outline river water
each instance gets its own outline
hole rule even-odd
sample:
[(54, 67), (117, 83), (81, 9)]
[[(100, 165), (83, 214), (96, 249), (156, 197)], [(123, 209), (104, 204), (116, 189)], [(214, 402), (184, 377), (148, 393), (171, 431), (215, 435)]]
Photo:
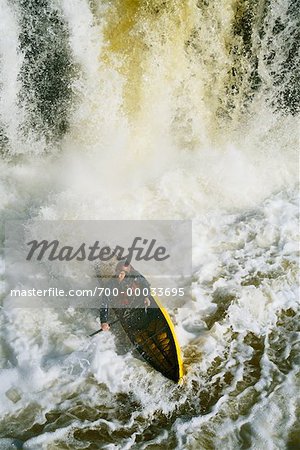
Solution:
[[(174, 321), (184, 357), (185, 375), (182, 385), (176, 386), (129, 353), (118, 353), (113, 333), (103, 333), (91, 339), (86, 336), (98, 327), (96, 310), (76, 310), (1, 308), (0, 373), (0, 449), (191, 449), (295, 450), (300, 448), (299, 403), (298, 182), (299, 112), (299, 1), (282, 0), (188, 0), (47, 0), (1, 0), (0, 73), (0, 143), (1, 147), (0, 215), (3, 223), (11, 219), (71, 220), (82, 219), (191, 219), (193, 224), (193, 274), (186, 282), (186, 297), (175, 302), (162, 298)], [(4, 254), (1, 250), (1, 297), (4, 304), (7, 293), (4, 269)], [(1, 228), (1, 246), (5, 239)]]

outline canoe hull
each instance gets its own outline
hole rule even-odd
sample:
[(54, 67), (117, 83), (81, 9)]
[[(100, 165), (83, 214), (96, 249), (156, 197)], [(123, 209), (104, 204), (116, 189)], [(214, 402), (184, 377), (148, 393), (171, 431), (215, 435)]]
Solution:
[(159, 301), (157, 297), (151, 297), (151, 307), (147, 308), (136, 308), (132, 309), (122, 308), (114, 308), (114, 311), (119, 320), (122, 327), (137, 351), (151, 366), (160, 372), (166, 377), (178, 383), (183, 375), (182, 359), (179, 345), (171, 318)]

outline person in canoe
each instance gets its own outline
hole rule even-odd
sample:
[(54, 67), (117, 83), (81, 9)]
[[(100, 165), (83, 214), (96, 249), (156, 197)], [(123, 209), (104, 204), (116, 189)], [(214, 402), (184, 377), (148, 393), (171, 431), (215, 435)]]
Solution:
[(145, 314), (147, 314), (147, 309), (151, 304), (151, 290), (150, 285), (146, 279), (138, 271), (134, 269), (132, 265), (123, 259), (116, 266), (115, 275), (107, 284), (101, 299), (100, 313), (101, 329), (104, 331), (108, 331), (110, 327), (108, 321), (110, 307), (113, 307), (118, 316), (127, 314), (131, 318), (132, 326), (138, 327), (141, 323)]
[(123, 260), (116, 265), (115, 274), (107, 283), (102, 293), (100, 311), (101, 327), (99, 331), (109, 331), (109, 313), (111, 308), (117, 319), (111, 323), (119, 322), (120, 328), (116, 330), (116, 349), (119, 345), (119, 351), (124, 352), (124, 348), (130, 343), (130, 347), (126, 349), (132, 351), (134, 356), (142, 358), (155, 369), (171, 380), (178, 382), (183, 374), (180, 350), (175, 334), (174, 327), (168, 314), (159, 304), (157, 299), (151, 295), (150, 285), (143, 275), (133, 268), (131, 264)]

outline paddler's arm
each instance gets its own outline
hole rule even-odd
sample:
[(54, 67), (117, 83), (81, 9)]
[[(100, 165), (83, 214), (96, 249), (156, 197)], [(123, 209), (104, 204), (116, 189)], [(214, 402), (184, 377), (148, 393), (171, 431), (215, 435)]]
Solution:
[(132, 275), (139, 281), (140, 287), (143, 291), (144, 293), (146, 289), (148, 292), (148, 296), (147, 294), (144, 298), (144, 302), (145, 308), (149, 307), (151, 304), (151, 299), (150, 301), (151, 295), (151, 286), (149, 282), (147, 280), (141, 273), (134, 269), (132, 272)]
[(133, 271), (133, 275), (137, 278), (141, 288), (144, 294), (146, 290), (148, 293), (149, 294), (145, 295), (145, 304), (147, 304), (147, 306), (150, 306), (151, 288), (151, 286), (149, 282), (141, 273), (134, 269)]
[(148, 291), (148, 296), (152, 295), (151, 294), (151, 288), (150, 284), (147, 280), (141, 273), (134, 269), (133, 269), (131, 273), (130, 272), (130, 277), (132, 277), (138, 280), (141, 289), (147, 289)]

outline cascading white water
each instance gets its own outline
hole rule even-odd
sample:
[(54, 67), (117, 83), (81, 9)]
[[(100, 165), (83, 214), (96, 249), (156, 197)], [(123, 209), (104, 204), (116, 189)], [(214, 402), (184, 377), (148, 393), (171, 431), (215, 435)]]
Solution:
[(247, 2), (234, 0), (192, 1), (75, 0), (47, 1), (1, 0), (0, 81), (0, 134), (2, 153), (0, 194), (1, 218), (78, 219), (193, 219), (193, 277), (189, 282), (190, 296), (176, 307), (164, 299), (176, 322), (187, 372), (183, 386), (175, 387), (130, 354), (118, 355), (111, 333), (89, 340), (85, 336), (96, 327), (96, 311), (35, 311), (7, 309), (1, 313), (1, 413), (0, 431), (2, 448), (127, 448), (149, 448), (211, 449), (222, 445), (225, 449), (254, 448), (283, 449), (299, 445), (296, 423), (297, 409), (297, 314), (299, 310), (297, 291), (297, 223), (298, 129), (297, 20), (297, 6), (285, 0)]

